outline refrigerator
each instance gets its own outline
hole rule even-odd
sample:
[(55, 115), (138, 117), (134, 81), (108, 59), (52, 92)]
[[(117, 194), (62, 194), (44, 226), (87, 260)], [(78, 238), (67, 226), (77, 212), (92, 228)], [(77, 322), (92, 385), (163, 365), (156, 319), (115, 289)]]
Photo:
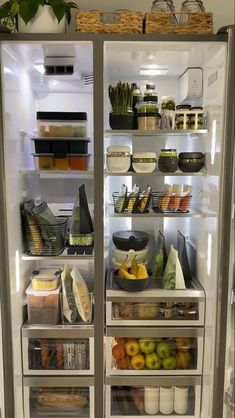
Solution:
[[(1, 62), (1, 170), (0, 187), (1, 209), (0, 233), (1, 262), (0, 289), (2, 346), (3, 416), (7, 418), (73, 417), (108, 418), (162, 416), (197, 418), (225, 418), (226, 393), (235, 375), (231, 370), (233, 357), (226, 352), (226, 338), (232, 338), (228, 309), (232, 284), (232, 205), (234, 144), (234, 27), (229, 27), (214, 35), (135, 35), (75, 34), (57, 35), (0, 34)], [(70, 217), (81, 184), (85, 185), (90, 212), (94, 222), (95, 251), (68, 255), (67, 248), (58, 256), (33, 255), (25, 252), (20, 210), (22, 203), (30, 199), (47, 202), (55, 215)], [(192, 279), (186, 282), (186, 289), (169, 290), (162, 288), (154, 278), (146, 290), (131, 292), (121, 290), (114, 281), (115, 257), (123, 257), (123, 251), (118, 252), (113, 243), (114, 232), (134, 230), (145, 232), (149, 238), (145, 259), (149, 271), (153, 272), (159, 231), (164, 235), (168, 255), (172, 246), (179, 247), (179, 231), (185, 239)], [(200, 129), (128, 130), (112, 130), (109, 123), (110, 105), (107, 88), (119, 82), (138, 83), (143, 93), (147, 83), (155, 82), (159, 104), (161, 96), (173, 96), (177, 104), (188, 103), (193, 106), (203, 106), (203, 125)], [(67, 324), (59, 318), (57, 325), (29, 324), (27, 316), (27, 289), (33, 271), (41, 268), (56, 267), (63, 269), (65, 264), (71, 269), (77, 265), (94, 298), (92, 324)], [(87, 116), (87, 129), (89, 165), (85, 170), (62, 169), (58, 165), (51, 169), (43, 169), (35, 152), (33, 138), (38, 137), (37, 112), (85, 112)], [(201, 171), (189, 174), (181, 171), (163, 173), (156, 168), (153, 173), (109, 172), (106, 152), (109, 146), (129, 146), (130, 153), (155, 152), (158, 160), (161, 149), (176, 149), (177, 155), (182, 152), (202, 152), (205, 156), (205, 165)], [(144, 191), (149, 184), (154, 192), (161, 192), (166, 184), (188, 185), (192, 191), (191, 209), (180, 213), (155, 211), (151, 200), (147, 213), (115, 210), (114, 193), (119, 193), (124, 183), (130, 192), (136, 183)], [(170, 352), (161, 356), (161, 366), (147, 365), (147, 355), (160, 352), (159, 345)], [(199, 69), (201, 79), (182, 83), (183, 74), (193, 68)], [(85, 346), (85, 362), (75, 361), (75, 345)], [(184, 316), (187, 305), (194, 308), (193, 316)], [(52, 62), (49, 75), (44, 72), (47, 58)], [(58, 344), (63, 345), (63, 362), (58, 357)], [(145, 68), (159, 71), (141, 75), (140, 70)], [(143, 345), (147, 340), (153, 343), (149, 353)], [(70, 349), (70, 362), (65, 362), (65, 352)], [(66, 70), (67, 59), (72, 65), (72, 73)], [(171, 359), (173, 365), (164, 361), (164, 356)], [(140, 354), (142, 365), (134, 358)], [(188, 346), (179, 348), (182, 341)], [(43, 363), (45, 354), (50, 359)]]

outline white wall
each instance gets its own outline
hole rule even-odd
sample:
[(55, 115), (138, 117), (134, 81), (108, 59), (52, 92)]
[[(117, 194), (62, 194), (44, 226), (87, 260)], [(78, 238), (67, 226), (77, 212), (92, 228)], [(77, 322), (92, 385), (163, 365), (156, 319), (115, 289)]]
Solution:
[[(105, 11), (111, 11), (117, 9), (123, 8), (133, 10), (147, 12), (151, 10), (152, 0), (75, 0), (79, 7), (84, 10), (97, 9)], [(222, 26), (235, 23), (234, 12), (234, 0), (204, 0), (204, 4), (207, 12), (213, 12), (214, 16), (214, 33)], [(174, 0), (176, 11), (180, 11), (180, 8), (183, 0)], [(4, 0), (0, 0), (0, 5), (6, 1)]]

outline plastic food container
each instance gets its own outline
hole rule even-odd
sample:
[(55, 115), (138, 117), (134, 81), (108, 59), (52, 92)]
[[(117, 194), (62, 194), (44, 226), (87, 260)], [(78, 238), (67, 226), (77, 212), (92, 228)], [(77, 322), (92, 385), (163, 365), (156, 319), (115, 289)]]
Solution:
[(178, 167), (178, 162), (177, 153), (176, 149), (161, 149), (160, 156), (159, 155), (158, 165), (159, 171), (164, 172), (173, 172), (177, 171)]
[(156, 166), (156, 153), (150, 152), (137, 152), (139, 153), (134, 153), (132, 159), (132, 164), (133, 170), (137, 173), (151, 173), (155, 170)]
[(201, 170), (201, 169), (204, 165), (205, 161), (204, 154), (200, 152), (186, 152), (184, 153), (180, 153), (179, 156), (179, 167), (181, 171), (186, 172), (197, 172)]
[(70, 169), (74, 170), (87, 171), (88, 169), (90, 154), (70, 154), (69, 157), (69, 165)]
[(32, 290), (41, 291), (49, 291), (56, 290), (59, 284), (59, 279), (61, 274), (61, 270), (55, 269), (45, 269), (44, 268), (37, 270), (33, 271), (31, 278)]
[(69, 236), (69, 245), (74, 246), (89, 246), (93, 245), (94, 241), (94, 233), (86, 234), (75, 234), (70, 233)]
[(59, 296), (61, 285), (56, 290), (50, 291), (43, 291), (33, 290), (31, 285), (26, 289), (27, 300), (28, 322), (30, 324), (45, 324), (56, 325), (58, 321), (59, 317)]
[(191, 105), (177, 105), (176, 108), (175, 121), (176, 129), (179, 130), (186, 130), (190, 129), (190, 114), (187, 112), (191, 110)]
[(190, 129), (195, 130), (199, 130), (204, 128), (204, 118), (203, 107), (193, 107), (191, 108), (190, 123)]
[(161, 115), (158, 113), (154, 114), (146, 113), (141, 113), (139, 114), (138, 115), (138, 129), (142, 131), (157, 130), (161, 129), (160, 128)]
[(45, 112), (37, 112), (37, 129), (39, 137), (87, 137), (87, 113), (83, 112)]
[(107, 166), (109, 172), (119, 172), (124, 173), (128, 171), (131, 165), (131, 158), (130, 147), (126, 146), (111, 146), (107, 148), (107, 152), (106, 156)]
[(69, 168), (69, 160), (67, 155), (61, 155), (59, 154), (54, 156), (54, 168), (57, 170), (68, 170)]
[(36, 169), (43, 170), (49, 170), (54, 168), (54, 158), (53, 154), (42, 154), (38, 155), (33, 153), (35, 164)]
[(154, 114), (158, 113), (159, 109), (158, 104), (156, 102), (152, 101), (145, 102), (141, 101), (143, 102), (138, 102), (136, 105), (137, 113), (138, 115), (143, 113), (147, 114), (146, 113)]

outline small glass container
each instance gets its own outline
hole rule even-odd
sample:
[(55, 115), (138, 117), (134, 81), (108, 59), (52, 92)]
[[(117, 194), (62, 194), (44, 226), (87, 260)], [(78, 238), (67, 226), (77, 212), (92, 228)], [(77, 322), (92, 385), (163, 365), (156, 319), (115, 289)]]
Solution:
[(158, 95), (155, 89), (155, 84), (153, 83), (148, 83), (147, 85), (146, 83), (146, 88), (144, 94), (144, 101), (147, 102), (152, 101), (157, 103), (158, 101)]
[(129, 169), (131, 165), (131, 151), (130, 147), (126, 146), (109, 146), (107, 149), (106, 157), (107, 167), (109, 172), (119, 172), (126, 173)]
[(148, 113), (142, 113), (138, 114), (138, 129), (142, 131), (160, 130), (158, 129), (160, 129), (161, 117), (162, 116), (158, 113), (152, 115)]
[(195, 130), (199, 130), (204, 128), (204, 118), (203, 107), (199, 107), (199, 106), (197, 107), (192, 107), (191, 109), (192, 113), (194, 111), (196, 112), (190, 115), (190, 129)]
[(167, 110), (172, 111), (176, 110), (175, 109), (175, 100), (173, 96), (163, 96), (161, 99), (161, 111)]
[(173, 172), (177, 171), (178, 167), (178, 162), (177, 153), (176, 149), (162, 149), (159, 156), (158, 165), (159, 171), (164, 172)]
[(177, 105), (176, 108), (175, 121), (176, 129), (179, 130), (186, 130), (190, 129), (190, 114), (186, 112), (191, 110), (191, 105)]
[(155, 170), (156, 166), (156, 153), (150, 152), (137, 152), (139, 153), (134, 153), (132, 159), (132, 166), (133, 170), (137, 173), (151, 173)]

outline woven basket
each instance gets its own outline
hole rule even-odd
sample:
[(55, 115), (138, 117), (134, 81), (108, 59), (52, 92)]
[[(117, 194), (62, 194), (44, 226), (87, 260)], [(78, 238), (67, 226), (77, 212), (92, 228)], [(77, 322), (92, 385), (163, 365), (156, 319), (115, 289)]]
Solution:
[[(188, 23), (180, 25), (172, 23), (173, 19), (172, 20), (173, 15), (172, 13), (162, 12), (154, 12), (145, 14), (145, 33), (166, 34), (209, 34), (213, 33), (213, 13), (187, 13), (188, 17)], [(174, 15), (176, 15), (179, 22), (180, 12)]]
[(141, 12), (112, 12), (90, 11), (78, 11), (76, 14), (76, 31), (86, 33), (143, 33), (143, 16)]

